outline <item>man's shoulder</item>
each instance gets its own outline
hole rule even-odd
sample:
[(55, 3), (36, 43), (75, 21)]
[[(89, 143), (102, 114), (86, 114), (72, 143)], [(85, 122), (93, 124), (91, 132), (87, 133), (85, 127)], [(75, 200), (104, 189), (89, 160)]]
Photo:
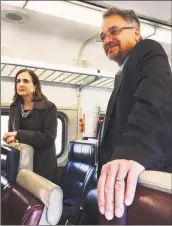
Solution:
[(137, 43), (130, 53), (129, 59), (127, 64), (132, 64), (136, 65), (136, 64), (141, 62), (141, 61), (150, 57), (156, 56), (158, 53), (158, 55), (162, 55), (168, 60), (167, 53), (166, 55), (165, 51), (160, 43), (154, 40), (148, 39), (144, 39), (146, 40), (141, 40), (141, 41)]
[(150, 52), (154, 51), (152, 52), (157, 51), (155, 52), (159, 51), (163, 51), (165, 54), (165, 52), (161, 44), (158, 42), (154, 40), (150, 39), (145, 39), (137, 43), (133, 50), (133, 54), (135, 53), (139, 55), (139, 54), (143, 54), (152, 51)]

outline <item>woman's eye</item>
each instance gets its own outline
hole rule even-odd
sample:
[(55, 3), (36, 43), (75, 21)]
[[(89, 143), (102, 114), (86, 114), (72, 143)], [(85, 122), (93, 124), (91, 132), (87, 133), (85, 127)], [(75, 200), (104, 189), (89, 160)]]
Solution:
[(25, 83), (29, 83), (29, 80), (25, 79), (22, 81)]
[(18, 79), (17, 78), (16, 83), (20, 83), (20, 79)]

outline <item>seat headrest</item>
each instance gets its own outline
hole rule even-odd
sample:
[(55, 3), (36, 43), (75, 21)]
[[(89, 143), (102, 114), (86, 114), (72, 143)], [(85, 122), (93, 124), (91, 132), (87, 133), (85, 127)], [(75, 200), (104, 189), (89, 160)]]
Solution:
[(1, 166), (1, 170), (5, 171), (5, 175), (8, 181), (8, 182), (12, 184), (16, 182), (17, 172), (18, 172), (19, 162), (20, 154), (18, 150), (14, 148), (7, 146), (9, 145), (2, 144), (1, 147), (1, 162), (2, 162)]
[(76, 161), (89, 164), (91, 165), (95, 165), (96, 159), (96, 147), (95, 143), (91, 143), (87, 142), (84, 143), (83, 141), (70, 141), (69, 144), (68, 148), (69, 156), (69, 160), (72, 161)]
[(33, 171), (33, 160), (34, 150), (32, 146), (20, 143), (12, 143), (10, 144), (9, 145), (9, 146), (14, 148), (20, 151), (20, 158), (19, 165), (19, 169), (28, 169), (32, 171)]
[(63, 193), (61, 188), (48, 180), (27, 169), (20, 169), (17, 176), (17, 183), (37, 198), (43, 203), (45, 204), (46, 208), (44, 208), (44, 212), (45, 216), (44, 219), (48, 219), (47, 220), (50, 225), (56, 225), (59, 221), (61, 217), (63, 205)]
[(156, 171), (152, 171), (146, 170), (141, 173), (139, 177), (138, 183), (143, 186), (146, 187), (161, 191), (167, 193), (172, 194), (172, 174), (170, 173)]

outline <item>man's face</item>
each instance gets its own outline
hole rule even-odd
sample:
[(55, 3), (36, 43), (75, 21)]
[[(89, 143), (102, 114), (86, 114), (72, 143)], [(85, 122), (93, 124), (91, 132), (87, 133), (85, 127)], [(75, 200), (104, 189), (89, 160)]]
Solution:
[(123, 61), (130, 51), (140, 39), (140, 31), (138, 28), (128, 29), (119, 30), (116, 33), (116, 29), (124, 27), (133, 27), (130, 25), (128, 25), (126, 21), (121, 16), (117, 15), (113, 15), (103, 19), (103, 23), (102, 24), (100, 37), (102, 41), (102, 43), (106, 56), (111, 60), (116, 61), (119, 65)]

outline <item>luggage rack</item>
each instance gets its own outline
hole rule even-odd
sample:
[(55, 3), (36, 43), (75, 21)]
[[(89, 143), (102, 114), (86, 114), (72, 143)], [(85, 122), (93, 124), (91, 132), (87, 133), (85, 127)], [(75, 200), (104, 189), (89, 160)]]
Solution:
[(75, 67), (68, 67), (65, 65), (63, 65), (47, 64), (39, 62), (36, 63), (31, 61), (19, 60), (21, 61), (3, 59), (2, 57), (1, 62), (1, 78), (14, 78), (17, 72), (21, 69), (27, 68), (32, 70), (36, 73), (40, 80), (40, 81), (57, 83), (64, 84), (70, 84), (70, 85), (82, 88), (86, 86), (112, 89), (114, 86), (114, 77), (115, 71), (112, 75), (112, 73), (100, 73), (96, 69), (92, 69)]

